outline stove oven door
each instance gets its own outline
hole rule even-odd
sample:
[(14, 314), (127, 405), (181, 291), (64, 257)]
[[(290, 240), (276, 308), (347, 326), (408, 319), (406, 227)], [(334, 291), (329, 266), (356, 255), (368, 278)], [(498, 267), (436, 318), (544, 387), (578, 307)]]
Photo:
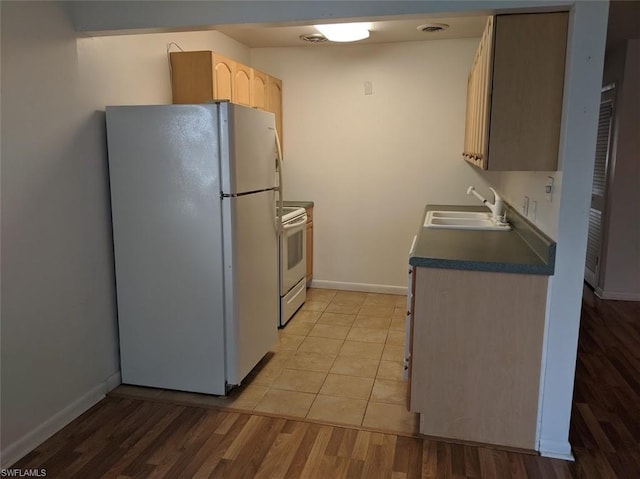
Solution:
[(281, 240), (281, 245), (280, 268), (281, 272), (280, 283), (280, 292), (282, 297), (288, 292), (299, 282), (306, 276), (306, 223), (307, 219), (306, 214), (297, 217), (283, 224), (283, 230)]

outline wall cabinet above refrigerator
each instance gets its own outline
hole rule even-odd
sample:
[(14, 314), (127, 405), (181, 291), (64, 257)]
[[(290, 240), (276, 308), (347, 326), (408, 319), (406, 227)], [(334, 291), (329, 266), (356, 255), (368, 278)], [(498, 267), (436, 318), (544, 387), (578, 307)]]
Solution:
[(212, 51), (183, 51), (170, 53), (172, 95), (174, 104), (191, 104), (204, 103), (219, 100), (227, 100), (234, 103), (267, 111), (275, 114), (280, 145), (283, 145), (282, 118), (282, 81), (272, 76)]

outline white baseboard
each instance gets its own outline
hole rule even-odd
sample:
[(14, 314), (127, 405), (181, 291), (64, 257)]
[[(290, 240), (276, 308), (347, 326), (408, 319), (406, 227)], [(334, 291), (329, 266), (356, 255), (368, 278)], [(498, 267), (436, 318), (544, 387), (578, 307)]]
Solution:
[(607, 300), (635, 301), (640, 301), (640, 293), (634, 293), (616, 292), (604, 291), (600, 288), (596, 288), (595, 293), (599, 298)]
[(572, 453), (570, 443), (567, 441), (553, 441), (541, 439), (539, 451), (541, 456), (545, 457), (565, 460), (570, 461), (576, 461)]
[(0, 452), (0, 467), (4, 469), (9, 467), (34, 449), (50, 437), (72, 421), (104, 398), (106, 393), (118, 386), (121, 382), (120, 377), (120, 371), (109, 377), (105, 382), (99, 384), (80, 397), (75, 400), (63, 409), (13, 443), (9, 445)]
[(360, 283), (343, 282), (323, 280), (318, 280), (314, 279), (311, 284), (311, 288), (315, 288), (330, 289), (351, 291), (368, 292), (389, 294), (402, 295), (407, 295), (407, 288), (400, 286), (384, 285)]
[(121, 373), (122, 372), (118, 371), (105, 380), (105, 388), (106, 386), (105, 394), (111, 391), (117, 387), (122, 383), (121, 378)]

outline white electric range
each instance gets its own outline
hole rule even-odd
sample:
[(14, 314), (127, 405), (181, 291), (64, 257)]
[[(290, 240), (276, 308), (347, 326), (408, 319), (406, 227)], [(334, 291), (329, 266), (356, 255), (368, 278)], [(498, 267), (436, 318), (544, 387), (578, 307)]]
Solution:
[(279, 327), (284, 327), (298, 309), (302, 306), (306, 299), (306, 228), (307, 216), (304, 208), (284, 206), (282, 210), (282, 232), (280, 236), (279, 255), (280, 312)]

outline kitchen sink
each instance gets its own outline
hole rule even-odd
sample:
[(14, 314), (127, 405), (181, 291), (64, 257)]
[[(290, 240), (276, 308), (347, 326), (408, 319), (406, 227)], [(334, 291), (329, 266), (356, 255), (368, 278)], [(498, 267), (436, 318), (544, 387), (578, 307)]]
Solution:
[(491, 219), (491, 213), (487, 212), (479, 212), (457, 211), (431, 211), (427, 213), (434, 218), (449, 218), (472, 219)]
[(455, 229), (478, 230), (503, 231), (509, 231), (511, 228), (508, 223), (499, 223), (493, 218), (491, 213), (479, 212), (455, 211), (428, 211), (425, 221), (424, 226), (430, 228)]

